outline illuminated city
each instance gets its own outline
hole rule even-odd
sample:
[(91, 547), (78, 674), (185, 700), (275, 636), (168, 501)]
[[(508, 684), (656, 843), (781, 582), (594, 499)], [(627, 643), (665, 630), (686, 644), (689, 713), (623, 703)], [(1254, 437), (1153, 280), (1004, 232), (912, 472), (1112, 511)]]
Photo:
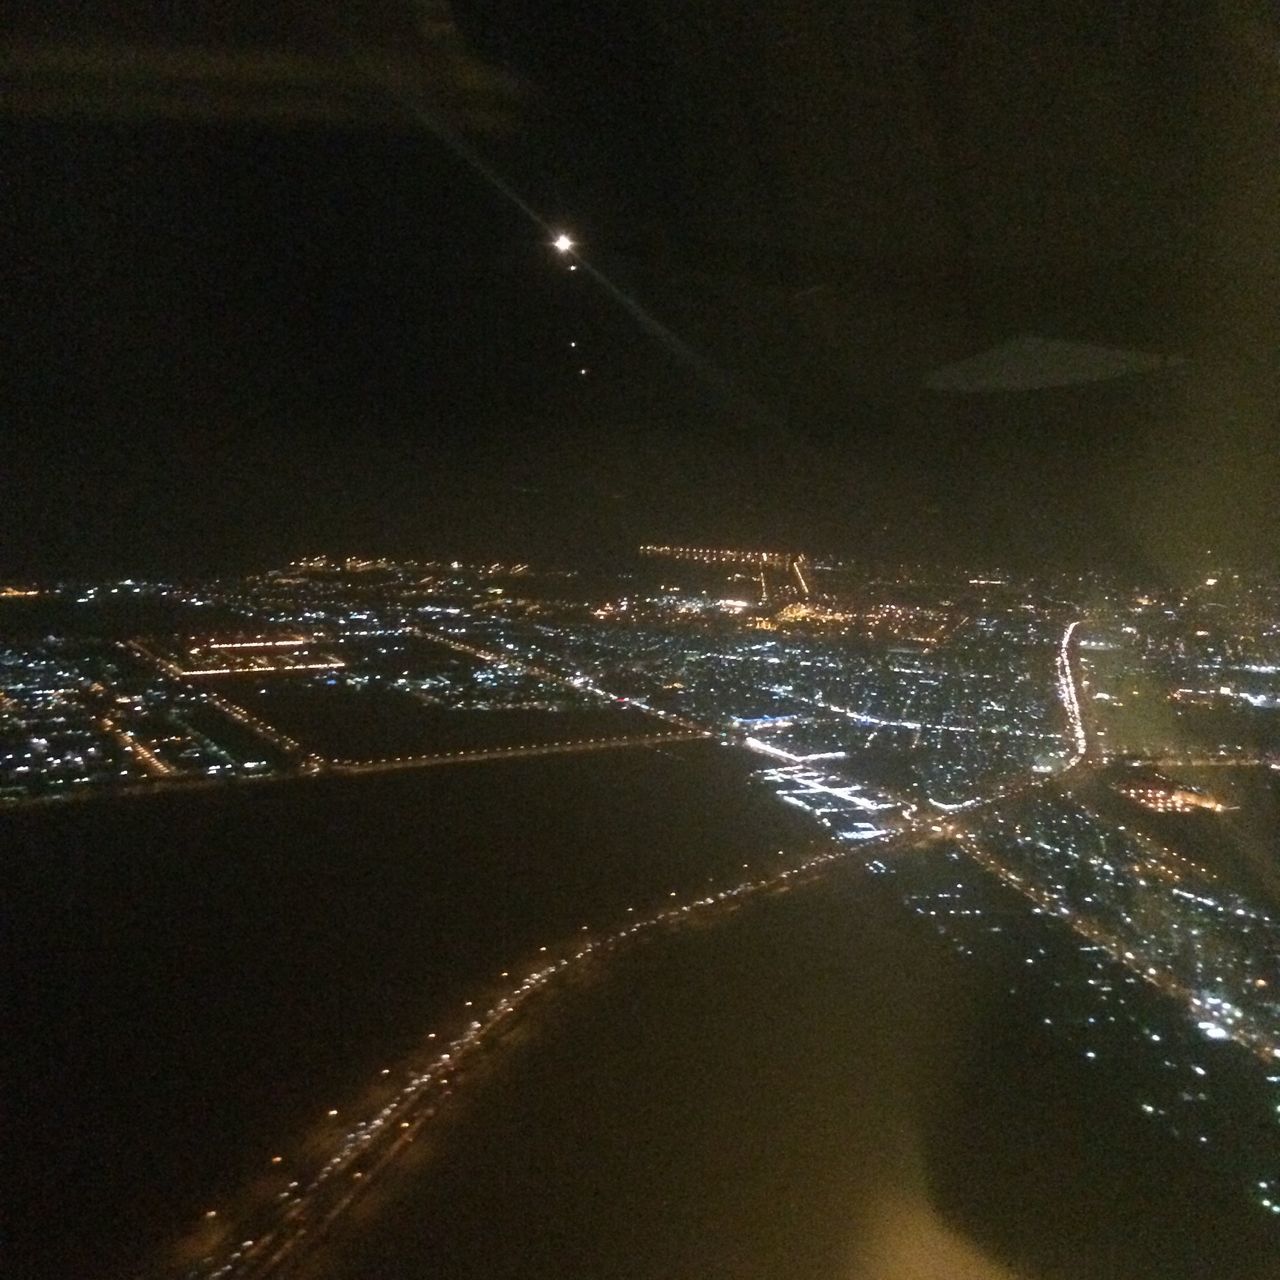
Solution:
[(4, 374), (0, 386), (0, 847), (4, 852), (6, 1274), (36, 1280), (1276, 1280), (1280, 1275), (1280, 370), (1280, 6), (1253, 4), (798, 3), (370, 0), (13, 7), (0, 26)]
[[(351, 1180), (369, 1180), (431, 1124), (449, 1079), (536, 995), (631, 940), (819, 875), (849, 861), (901, 883), (902, 900), (967, 955), (1011, 949), (1054, 993), (1050, 1023), (1101, 1071), (1119, 1057), (1146, 1064), (1134, 1106), (1184, 1141), (1212, 1149), (1262, 1213), (1280, 1214), (1280, 917), (1238, 861), (1228, 824), (1251, 786), (1280, 768), (1269, 708), (1280, 699), (1280, 621), (1271, 587), (1224, 573), (1162, 597), (1092, 580), (1041, 583), (1005, 575), (890, 575), (788, 553), (648, 547), (608, 583), (519, 565), (308, 559), (268, 573), (188, 587), (139, 582), (8, 591), (8, 633), (21, 632), (15, 609), (75, 605), (66, 635), (5, 644), (0, 792), (9, 806), (288, 780), (708, 741), (756, 761), (747, 786), (766, 790), (812, 823), (813, 846), (783, 854), (778, 868), (663, 907), (610, 933), (594, 929), (497, 995), (394, 1093), (359, 1117), (312, 1172), (290, 1178), (271, 1208), (247, 1208), (252, 1231), (233, 1249), (206, 1227), (207, 1257), (189, 1275), (264, 1274), (352, 1203)], [(94, 632), (121, 593), (174, 620), (177, 630), (110, 636)], [(1011, 920), (1010, 893), (1024, 905)]]

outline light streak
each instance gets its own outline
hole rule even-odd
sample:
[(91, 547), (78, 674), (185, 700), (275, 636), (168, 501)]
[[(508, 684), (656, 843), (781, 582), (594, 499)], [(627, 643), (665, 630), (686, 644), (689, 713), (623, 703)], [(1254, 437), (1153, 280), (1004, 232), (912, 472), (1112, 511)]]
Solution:
[(809, 585), (803, 573), (802, 566), (803, 556), (795, 558), (792, 562), (791, 566), (798, 580), (804, 595), (809, 596), (811, 592)]
[[(301, 647), (311, 642), (301, 637), (288, 639), (243, 641), (235, 642), (211, 642), (204, 647), (213, 650), (262, 649), (274, 648)], [(194, 654), (199, 652), (199, 647), (188, 651)]]
[[(804, 757), (767, 743), (758, 738), (749, 736), (743, 739), (743, 745), (755, 752), (786, 761), (793, 764), (800, 763), (811, 757)], [(840, 752), (830, 754), (843, 756), (848, 753)]]
[(174, 768), (166, 764), (140, 742), (133, 734), (118, 726), (108, 718), (104, 717), (99, 721), (101, 729), (114, 737), (119, 744), (132, 754), (136, 755), (150, 774), (156, 777), (171, 777), (175, 772)]
[(473, 762), (481, 762), (546, 755), (605, 750), (703, 740), (713, 737), (709, 732), (683, 730), (676, 732), (625, 736), (601, 739), (583, 739), (570, 741), (442, 752), (434, 754), (361, 760), (333, 759), (324, 761), (325, 768), (340, 773), (375, 772)]
[(338, 658), (329, 661), (310, 663), (302, 663), (273, 666), (258, 666), (187, 669), (176, 668), (180, 674), (187, 677), (201, 677), (227, 675), (255, 675), (280, 674), (307, 671), (334, 670), (344, 668), (347, 664)]
[(878, 802), (864, 794), (864, 786), (856, 782), (833, 785), (825, 780), (822, 774), (795, 768), (770, 769), (763, 773), (764, 780), (783, 785), (793, 785), (805, 794), (811, 796), (824, 795), (869, 812), (883, 812), (901, 807), (897, 802), (891, 801)]
[(844, 707), (828, 702), (810, 702), (818, 711), (829, 712), (842, 716), (856, 723), (875, 728), (903, 729), (916, 732), (929, 732), (984, 735), (999, 737), (1044, 738), (1058, 739), (1059, 733), (1043, 733), (1000, 726), (992, 726), (919, 721), (878, 716)]
[[(231, 675), (259, 675), (317, 670), (334, 670), (347, 666), (344, 661), (336, 658), (319, 663), (302, 663), (274, 666), (223, 667), (198, 669), (187, 669), (155, 652), (137, 639), (125, 642), (124, 647), (156, 665), (166, 674), (180, 680), (192, 677)], [(228, 649), (237, 646), (227, 645)]]
[(1080, 624), (1078, 619), (1068, 625), (1063, 635), (1057, 659), (1057, 682), (1060, 699), (1067, 717), (1069, 730), (1073, 740), (1076, 753), (1068, 763), (1068, 768), (1077, 764), (1086, 756), (1088, 744), (1073, 673), (1071, 668), (1070, 647), (1073, 636)]
[(702, 563), (743, 565), (773, 568), (783, 570), (787, 568), (788, 558), (785, 554), (776, 552), (646, 544), (639, 547), (639, 554), (648, 557), (661, 557)]
[(318, 758), (308, 754), (300, 742), (251, 713), (239, 705), (212, 691), (203, 691), (204, 698), (233, 720), (256, 733), (266, 741), (287, 753), (307, 756), (310, 762)]

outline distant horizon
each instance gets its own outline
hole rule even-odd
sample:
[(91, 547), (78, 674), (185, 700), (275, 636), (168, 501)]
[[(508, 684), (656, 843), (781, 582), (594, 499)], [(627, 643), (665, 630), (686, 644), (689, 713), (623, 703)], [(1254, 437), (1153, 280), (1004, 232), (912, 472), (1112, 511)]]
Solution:
[[(384, 561), (392, 566), (404, 564), (458, 565), (468, 570), (495, 564), (507, 568), (524, 563), (533, 572), (609, 573), (630, 562), (651, 564), (639, 554), (639, 545), (625, 548), (572, 552), (464, 551), (457, 548), (318, 550), (205, 565), (169, 563), (122, 565), (29, 568), (6, 567), (0, 586), (30, 585), (47, 588), (65, 584), (136, 581), (140, 583), (213, 581), (225, 576), (254, 576), (321, 558), (340, 568), (345, 561)], [(904, 572), (1002, 574), (1032, 580), (1068, 575), (1085, 576), (1097, 574), (1133, 582), (1152, 581), (1171, 586), (1200, 581), (1206, 573), (1244, 574), (1251, 578), (1280, 577), (1280, 571), (1257, 563), (1229, 559), (1206, 549), (1200, 562), (1181, 565), (1179, 572), (1112, 558), (1063, 560), (1058, 563), (1032, 565), (986, 556), (914, 556), (831, 548), (817, 549), (792, 545), (705, 540), (678, 544), (706, 549), (805, 556), (816, 566), (880, 573)]]

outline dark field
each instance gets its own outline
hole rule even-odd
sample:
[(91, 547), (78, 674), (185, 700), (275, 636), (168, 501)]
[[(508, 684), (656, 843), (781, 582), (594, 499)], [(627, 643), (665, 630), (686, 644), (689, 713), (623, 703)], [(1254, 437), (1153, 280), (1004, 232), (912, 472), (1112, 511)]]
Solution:
[(523, 709), (471, 710), (428, 706), (408, 692), (374, 685), (363, 688), (298, 677), (281, 677), (265, 683), (251, 677), (229, 677), (208, 681), (210, 687), (299, 741), (305, 749), (329, 758), (359, 760), (549, 744), (601, 737), (660, 734), (668, 731), (662, 723), (634, 709), (605, 707), (547, 711)]

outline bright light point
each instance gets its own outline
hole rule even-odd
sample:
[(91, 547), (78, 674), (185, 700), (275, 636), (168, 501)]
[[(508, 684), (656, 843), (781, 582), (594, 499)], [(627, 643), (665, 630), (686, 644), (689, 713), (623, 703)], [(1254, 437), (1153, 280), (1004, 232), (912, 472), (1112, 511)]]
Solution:
[(562, 253), (567, 253), (575, 247), (575, 243), (566, 233), (562, 233), (557, 236), (553, 242), (553, 247)]
[(570, 264), (569, 269), (571, 271), (577, 271), (577, 264)]

